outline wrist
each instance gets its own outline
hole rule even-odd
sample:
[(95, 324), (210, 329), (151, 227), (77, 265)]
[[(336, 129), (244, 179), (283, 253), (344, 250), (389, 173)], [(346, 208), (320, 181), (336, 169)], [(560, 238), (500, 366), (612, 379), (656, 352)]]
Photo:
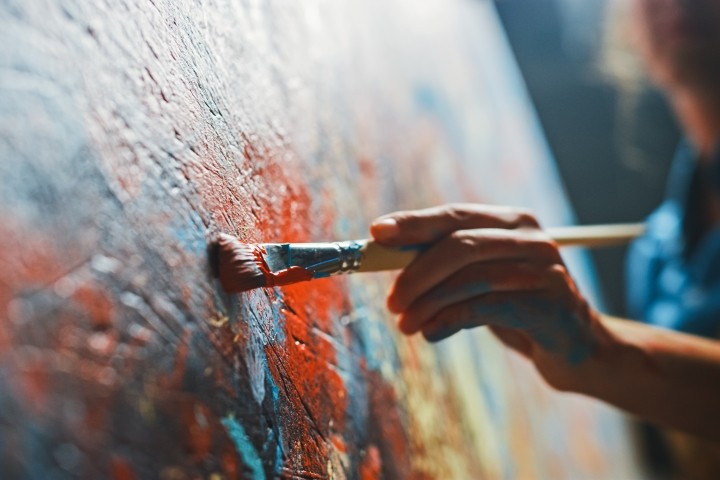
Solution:
[(617, 391), (619, 385), (623, 385), (622, 377), (634, 378), (636, 382), (642, 380), (642, 375), (638, 374), (638, 369), (647, 366), (648, 362), (646, 353), (633, 339), (631, 335), (626, 334), (627, 327), (633, 328), (632, 322), (618, 320), (598, 313), (597, 320), (593, 327), (597, 341), (592, 354), (583, 364), (579, 365), (572, 385), (569, 391), (611, 401), (623, 392)]
[(563, 391), (595, 396), (602, 390), (612, 383), (613, 376), (617, 374), (620, 365), (630, 350), (627, 345), (619, 338), (607, 324), (603, 316), (598, 311), (587, 309), (587, 316), (588, 320), (587, 339), (577, 339), (587, 344), (583, 349), (586, 353), (582, 357), (581, 361), (574, 361), (566, 356), (552, 355), (542, 351), (538, 350), (534, 356), (536, 366), (544, 378), (553, 388)]

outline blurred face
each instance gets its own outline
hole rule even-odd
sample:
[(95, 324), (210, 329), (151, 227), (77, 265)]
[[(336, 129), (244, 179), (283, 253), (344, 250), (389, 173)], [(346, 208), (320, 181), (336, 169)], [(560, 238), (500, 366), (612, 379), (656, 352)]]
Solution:
[(652, 73), (658, 82), (667, 88), (680, 87), (720, 89), (720, 0), (632, 0), (634, 12), (633, 26), (638, 38), (641, 49)]

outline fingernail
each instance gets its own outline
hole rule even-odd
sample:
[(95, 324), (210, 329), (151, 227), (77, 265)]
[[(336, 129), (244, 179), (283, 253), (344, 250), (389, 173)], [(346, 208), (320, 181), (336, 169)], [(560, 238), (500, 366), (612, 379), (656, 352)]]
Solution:
[(379, 240), (388, 240), (394, 238), (399, 232), (399, 227), (396, 220), (392, 218), (387, 218), (377, 221), (371, 225), (371, 231), (374, 237)]

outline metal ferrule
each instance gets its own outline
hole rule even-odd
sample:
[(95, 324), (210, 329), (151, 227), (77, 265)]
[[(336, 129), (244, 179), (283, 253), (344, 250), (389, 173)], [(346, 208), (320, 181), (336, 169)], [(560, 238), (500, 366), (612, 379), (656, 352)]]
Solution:
[(365, 241), (345, 241), (332, 243), (276, 244), (263, 244), (267, 252), (265, 259), (271, 271), (278, 271), (294, 266), (300, 266), (312, 272), (314, 277), (318, 278), (338, 274), (349, 273), (355, 271), (360, 267), (362, 260), (361, 248), (365, 246)]

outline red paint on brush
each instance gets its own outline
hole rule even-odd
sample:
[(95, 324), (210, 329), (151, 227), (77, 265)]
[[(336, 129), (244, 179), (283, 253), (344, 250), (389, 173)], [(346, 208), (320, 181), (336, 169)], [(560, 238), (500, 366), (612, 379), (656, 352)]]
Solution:
[(265, 286), (267, 282), (265, 274), (262, 269), (265, 262), (257, 246), (244, 244), (231, 235), (221, 234), (218, 238), (217, 243), (218, 255), (213, 261), (217, 262), (217, 271), (220, 282), (224, 290), (231, 293), (237, 293)]
[(287, 285), (310, 280), (313, 278), (312, 272), (300, 266), (292, 266), (286, 269), (276, 272), (272, 272), (268, 266), (264, 256), (266, 252), (265, 248), (261, 245), (253, 245), (253, 253), (258, 267), (265, 277), (266, 286), (270, 287)]
[(292, 266), (286, 269), (276, 272), (272, 272), (269, 268), (263, 256), (267, 251), (261, 246), (255, 246), (255, 256), (259, 266), (265, 277), (267, 286), (283, 286), (313, 279), (313, 273), (301, 266)]
[(276, 272), (269, 272), (266, 278), (268, 278), (268, 284), (274, 286), (281, 286), (288, 285), (311, 280), (313, 279), (313, 273), (303, 267), (297, 266), (292, 266), (286, 269)]
[(218, 275), (224, 290), (233, 293), (237, 293), (261, 287), (277, 287), (310, 280), (314, 277), (312, 272), (300, 266), (292, 266), (286, 269), (275, 272), (271, 271), (264, 257), (266, 250), (262, 245), (245, 244), (230, 235), (222, 234), (218, 237), (217, 245), (219, 252), (216, 260), (218, 264)]

